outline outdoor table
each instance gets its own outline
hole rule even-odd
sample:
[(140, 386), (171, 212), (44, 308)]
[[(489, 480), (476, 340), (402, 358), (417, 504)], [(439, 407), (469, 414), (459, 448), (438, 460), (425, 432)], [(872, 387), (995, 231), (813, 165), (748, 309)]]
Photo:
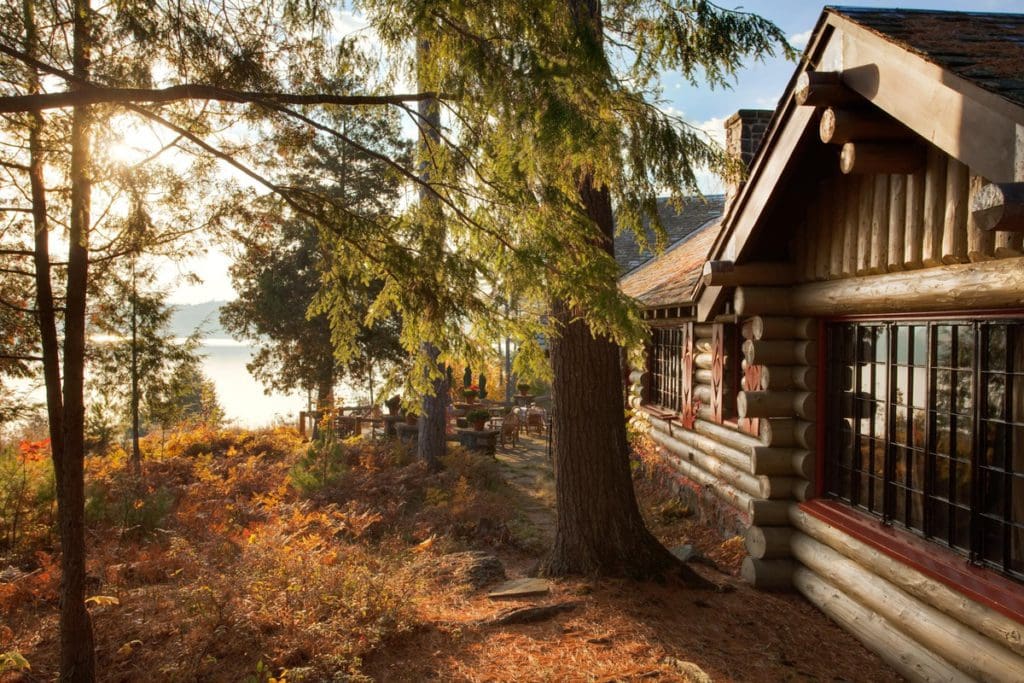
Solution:
[(404, 416), (394, 415), (386, 415), (382, 417), (384, 424), (385, 437), (393, 437), (397, 436), (396, 428), (396, 424), (400, 423), (404, 423)]
[(477, 430), (468, 428), (456, 428), (455, 432), (460, 444), (469, 450), (484, 451), (491, 455), (495, 455), (497, 444), (497, 437), (501, 431), (494, 429)]
[(395, 429), (400, 440), (404, 442), (415, 443), (418, 438), (418, 425), (410, 425), (403, 422), (395, 422)]

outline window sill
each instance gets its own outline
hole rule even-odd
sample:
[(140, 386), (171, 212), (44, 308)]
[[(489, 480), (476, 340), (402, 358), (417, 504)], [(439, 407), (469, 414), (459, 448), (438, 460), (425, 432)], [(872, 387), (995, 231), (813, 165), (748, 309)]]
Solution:
[(882, 553), (916, 570), (974, 601), (984, 605), (1020, 623), (1024, 623), (1024, 586), (990, 569), (971, 565), (966, 558), (948, 549), (902, 530), (886, 526), (877, 519), (859, 512), (841, 503), (822, 499), (817, 499), (800, 504), (800, 509), (842, 531)]

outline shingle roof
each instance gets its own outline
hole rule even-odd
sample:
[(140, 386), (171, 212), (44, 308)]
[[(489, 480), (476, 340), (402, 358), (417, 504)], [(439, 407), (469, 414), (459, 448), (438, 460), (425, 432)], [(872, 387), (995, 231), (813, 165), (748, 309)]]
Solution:
[[(721, 215), (724, 205), (724, 195), (709, 195), (705, 197), (691, 197), (684, 200), (683, 209), (678, 213), (668, 202), (668, 198), (658, 198), (659, 215), (666, 231), (666, 245), (672, 245), (713, 219)], [(655, 243), (653, 229), (647, 228), (649, 248), (641, 250), (633, 234), (629, 232), (617, 235), (615, 239), (615, 257), (623, 272), (628, 272), (650, 260), (654, 255), (652, 249)]]
[(829, 7), (825, 9), (835, 12), (965, 79), (1020, 105), (1024, 105), (1024, 14), (1014, 14), (894, 9), (874, 9), (850, 7)]
[(693, 290), (701, 275), (703, 265), (722, 225), (721, 216), (712, 218), (667, 249), (665, 253), (624, 275), (620, 280), (620, 288), (626, 294), (635, 298), (645, 307), (673, 306), (691, 302)]

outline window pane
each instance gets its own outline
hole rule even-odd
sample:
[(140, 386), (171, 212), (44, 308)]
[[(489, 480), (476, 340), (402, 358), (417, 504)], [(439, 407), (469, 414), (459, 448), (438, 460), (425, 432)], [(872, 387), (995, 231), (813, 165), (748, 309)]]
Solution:
[(936, 328), (936, 352), (935, 365), (941, 367), (950, 367), (952, 364), (952, 349), (953, 327), (949, 325), (938, 325)]
[(913, 363), (916, 365), (924, 365), (927, 361), (928, 335), (928, 327), (921, 325), (912, 327), (913, 349)]
[(896, 355), (895, 362), (899, 364), (910, 364), (910, 328), (906, 326), (898, 326), (896, 329)]
[(969, 369), (973, 367), (974, 361), (974, 331), (973, 326), (965, 325), (958, 326), (957, 337), (957, 342), (958, 367)]

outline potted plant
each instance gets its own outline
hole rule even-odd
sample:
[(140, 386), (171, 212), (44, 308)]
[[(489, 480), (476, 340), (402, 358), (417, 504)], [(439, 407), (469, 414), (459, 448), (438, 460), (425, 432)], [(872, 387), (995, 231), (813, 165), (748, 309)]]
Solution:
[(388, 410), (389, 415), (398, 415), (401, 403), (401, 396), (395, 395), (385, 401), (385, 405)]
[(467, 422), (473, 425), (473, 427), (476, 431), (480, 431), (484, 430), (487, 422), (490, 418), (490, 413), (486, 410), (478, 409), (469, 412), (466, 416)]
[(531, 384), (527, 382), (519, 382), (517, 385), (520, 395), (525, 396), (529, 395), (529, 392), (531, 388)]
[(464, 388), (461, 392), (466, 400), (466, 402), (471, 404), (475, 402), (475, 400), (479, 393), (479, 387), (475, 384)]

